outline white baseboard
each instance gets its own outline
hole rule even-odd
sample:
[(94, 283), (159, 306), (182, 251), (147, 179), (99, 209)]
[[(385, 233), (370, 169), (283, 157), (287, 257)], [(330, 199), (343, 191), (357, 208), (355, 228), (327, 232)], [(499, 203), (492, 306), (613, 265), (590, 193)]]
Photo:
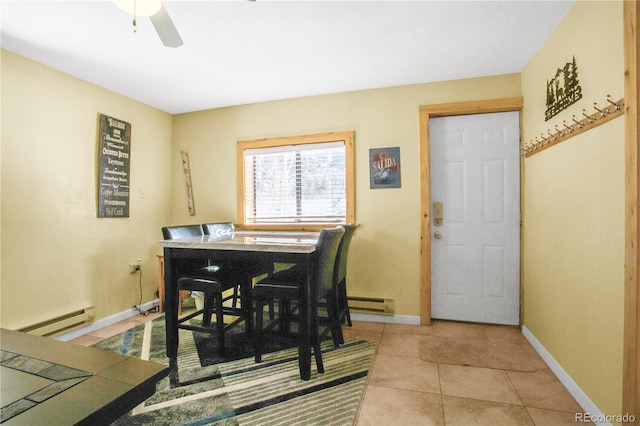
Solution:
[(392, 323), (399, 324), (403, 324), (420, 325), (420, 316), (398, 315), (377, 315), (373, 314), (353, 313), (353, 311), (350, 315), (352, 320), (358, 321), (371, 322)]
[[(64, 333), (54, 337), (55, 340), (68, 341), (97, 330), (135, 316), (140, 314), (140, 312), (133, 308), (94, 322), (86, 326), (78, 328), (66, 333)], [(148, 311), (159, 305), (158, 304), (158, 300), (156, 299), (139, 306), (140, 310), (144, 311)]]
[[(116, 323), (138, 315), (138, 311), (134, 309), (130, 309), (113, 315), (94, 322), (88, 325), (54, 337), (57, 340), (66, 341), (71, 340), (99, 329)], [(420, 316), (398, 315), (379, 315), (371, 314), (351, 313), (351, 318), (356, 321), (375, 322), (420, 325)], [(152, 309), (158, 305), (157, 299), (139, 306), (142, 311), (147, 311)]]
[[(525, 337), (560, 381), (583, 409), (585, 413), (589, 413), (592, 419), (605, 419), (606, 417), (602, 412), (588, 396), (554, 358), (551, 354), (541, 343), (525, 325), (522, 325), (522, 332)], [(592, 423), (605, 426), (612, 423), (602, 422), (594, 422)]]

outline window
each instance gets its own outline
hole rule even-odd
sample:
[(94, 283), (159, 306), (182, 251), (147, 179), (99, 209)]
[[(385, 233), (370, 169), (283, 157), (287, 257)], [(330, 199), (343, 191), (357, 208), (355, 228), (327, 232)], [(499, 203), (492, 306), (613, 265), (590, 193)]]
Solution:
[(346, 223), (354, 222), (353, 132), (337, 132), (321, 134), (245, 141), (238, 142), (238, 201), (239, 223), (252, 228), (288, 228), (319, 229), (329, 224)]

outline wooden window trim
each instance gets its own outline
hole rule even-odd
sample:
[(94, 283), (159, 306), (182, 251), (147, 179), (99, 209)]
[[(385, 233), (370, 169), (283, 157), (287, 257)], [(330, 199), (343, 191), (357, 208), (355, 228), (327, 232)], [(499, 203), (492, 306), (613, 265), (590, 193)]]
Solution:
[(346, 223), (355, 223), (355, 179), (354, 134), (353, 130), (305, 135), (237, 141), (237, 214), (237, 228), (245, 230), (280, 230), (303, 231), (318, 231), (324, 228), (337, 226), (335, 223), (274, 224), (246, 224), (244, 205), (245, 176), (244, 169), (244, 150), (251, 149), (295, 145), (313, 144), (336, 141), (344, 141), (345, 147), (346, 209)]

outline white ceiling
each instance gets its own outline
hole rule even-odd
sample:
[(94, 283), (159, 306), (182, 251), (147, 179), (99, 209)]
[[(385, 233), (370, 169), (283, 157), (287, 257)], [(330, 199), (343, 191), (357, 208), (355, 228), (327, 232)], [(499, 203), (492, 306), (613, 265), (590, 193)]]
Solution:
[(148, 18), (138, 18), (138, 33), (132, 33), (132, 18), (110, 1), (13, 1), (1, 0), (1, 47), (172, 114), (250, 103), (340, 92), (520, 72), (572, 6), (574, 1), (275, 1), (163, 1), (164, 5), (184, 41), (180, 48), (168, 48), (163, 46)]

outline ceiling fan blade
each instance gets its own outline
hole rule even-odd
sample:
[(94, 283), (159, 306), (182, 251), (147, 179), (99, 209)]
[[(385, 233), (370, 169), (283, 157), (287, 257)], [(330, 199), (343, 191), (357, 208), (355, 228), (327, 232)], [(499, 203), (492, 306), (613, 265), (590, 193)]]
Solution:
[(159, 11), (149, 17), (163, 44), (168, 47), (178, 47), (184, 44), (169, 15), (162, 4)]

